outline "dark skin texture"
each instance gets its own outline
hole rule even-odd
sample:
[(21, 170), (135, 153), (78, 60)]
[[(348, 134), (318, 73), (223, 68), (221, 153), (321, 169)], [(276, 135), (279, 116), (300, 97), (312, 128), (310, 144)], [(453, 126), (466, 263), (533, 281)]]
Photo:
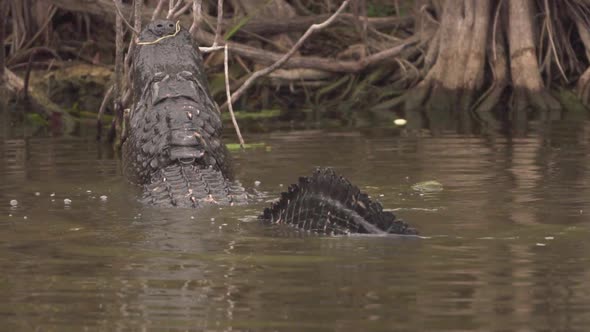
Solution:
[[(144, 187), (143, 201), (155, 206), (198, 207), (212, 204), (229, 205), (246, 203), (248, 197), (242, 186), (232, 180), (229, 155), (221, 139), (222, 121), (208, 89), (201, 56), (189, 33), (171, 21), (159, 20), (147, 25), (140, 35), (138, 46), (133, 57), (133, 80), (135, 105), (129, 117), (127, 138), (123, 144), (123, 168), (127, 179)], [(313, 176), (300, 179), (299, 183), (290, 187), (288, 192), (282, 194), (280, 199), (263, 213), (261, 219), (274, 224), (288, 224), (310, 232), (329, 234), (371, 233), (384, 234), (416, 234), (415, 230), (388, 212), (384, 212), (380, 204), (373, 201), (356, 187), (330, 170), (318, 170)]]
[[(150, 182), (154, 172), (175, 163), (192, 164), (202, 167), (211, 167), (221, 172), (228, 179), (232, 178), (226, 149), (221, 140), (222, 125), (219, 114), (208, 90), (202, 59), (197, 47), (186, 30), (181, 28), (178, 32), (175, 22), (160, 19), (147, 25), (140, 35), (139, 42), (133, 58), (134, 98), (137, 102), (130, 115), (128, 139), (123, 143), (124, 171), (128, 178), (137, 184), (145, 184)], [(166, 36), (172, 36), (163, 39), (157, 40)]]

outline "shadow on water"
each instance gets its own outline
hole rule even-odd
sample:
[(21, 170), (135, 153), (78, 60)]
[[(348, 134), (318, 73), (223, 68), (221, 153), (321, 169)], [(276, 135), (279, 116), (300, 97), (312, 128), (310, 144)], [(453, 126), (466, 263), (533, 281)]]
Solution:
[[(138, 192), (121, 177), (118, 158), (109, 147), (94, 141), (94, 133), (82, 131), (79, 137), (31, 137), (11, 128), (0, 136), (0, 274), (0, 315), (7, 330), (133, 330), (140, 329), (230, 331), (458, 331), (556, 331), (584, 331), (589, 324), (590, 300), (588, 245), (589, 150), (590, 121), (563, 121), (544, 126), (532, 122), (525, 136), (457, 134), (445, 128), (433, 135), (426, 131), (372, 129), (344, 132), (323, 130), (278, 132), (248, 137), (250, 141), (264, 143), (266, 147), (234, 153), (236, 176), (247, 188), (260, 181), (257, 189), (265, 194), (251, 205), (239, 207), (213, 207), (202, 210), (156, 209), (140, 205), (136, 200)], [(422, 232), (423, 238), (359, 236), (345, 237), (316, 236), (259, 224), (255, 218), (265, 205), (299, 176), (308, 174), (317, 165), (332, 166)], [(414, 191), (411, 185), (433, 179), (443, 184), (443, 191)]]

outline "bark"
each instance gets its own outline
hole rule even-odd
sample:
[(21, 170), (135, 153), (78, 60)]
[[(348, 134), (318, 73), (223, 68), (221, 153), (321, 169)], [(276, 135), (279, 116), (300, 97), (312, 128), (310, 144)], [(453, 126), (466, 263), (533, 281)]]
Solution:
[(490, 13), (490, 0), (464, 0), (460, 1), (446, 1), (442, 10), (442, 16), (437, 36), (434, 40), (438, 49), (431, 50), (428, 59), (436, 59), (433, 66), (424, 79), (418, 86), (415, 92), (411, 92), (406, 102), (406, 109), (413, 111), (424, 107), (433, 112), (455, 109), (464, 112), (468, 110), (473, 102), (475, 94), (483, 87), (486, 42), (489, 29)]
[(508, 35), (510, 51), (510, 67), (512, 83), (514, 91), (512, 109), (514, 118), (518, 121), (523, 121), (522, 118), (526, 118), (526, 113), (531, 106), (542, 112), (543, 116), (550, 116), (553, 111), (560, 109), (560, 104), (545, 89), (539, 69), (539, 64), (537, 60), (533, 26), (533, 4), (532, 0), (509, 0), (508, 14), (509, 20), (509, 28)]

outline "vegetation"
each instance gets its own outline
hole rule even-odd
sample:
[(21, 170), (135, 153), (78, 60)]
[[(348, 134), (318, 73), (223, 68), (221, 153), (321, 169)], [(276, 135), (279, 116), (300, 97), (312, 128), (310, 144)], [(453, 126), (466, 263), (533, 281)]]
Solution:
[[(295, 52), (282, 64), (233, 98), (241, 113), (267, 109), (279, 109), (295, 118), (310, 118), (297, 110), (313, 110), (314, 118), (330, 117), (353, 123), (357, 118), (392, 119), (401, 116), (408, 118), (410, 126), (428, 125), (443, 129), (450, 124), (468, 131), (476, 124), (480, 127), (497, 127), (500, 119), (522, 124), (532, 117), (547, 119), (559, 118), (568, 110), (578, 113), (583, 112), (590, 101), (590, 0), (417, 0), (413, 1), (357, 0), (350, 3), (312, 0), (239, 0), (223, 3), (223, 11), (216, 1), (168, 0), (121, 1), (117, 0), (0, 0), (0, 41), (4, 48), (0, 55), (2, 85), (21, 96), (27, 96), (47, 113), (73, 109), (72, 96), (45, 101), (46, 83), (28, 77), (45, 77), (35, 72), (68, 70), (70, 61), (87, 64), (120, 73), (92, 89), (104, 95), (112, 83), (120, 84), (114, 96), (123, 109), (130, 106), (129, 96), (123, 93), (127, 87), (129, 56), (116, 66), (117, 53), (121, 59), (133, 44), (133, 30), (155, 17), (169, 17), (190, 28), (196, 40), (203, 46), (228, 44), (229, 50), (229, 78), (231, 91), (235, 91), (258, 70), (272, 65), (291, 50)], [(205, 56), (214, 97), (221, 106), (226, 102), (223, 53), (214, 47)], [(349, 6), (328, 25), (323, 26), (299, 45), (298, 40), (311, 25), (324, 22), (342, 5)], [(85, 103), (82, 112), (98, 111), (100, 103), (94, 95), (95, 104)], [(116, 20), (125, 33), (115, 46)], [(106, 103), (106, 113), (114, 113), (113, 103)]]

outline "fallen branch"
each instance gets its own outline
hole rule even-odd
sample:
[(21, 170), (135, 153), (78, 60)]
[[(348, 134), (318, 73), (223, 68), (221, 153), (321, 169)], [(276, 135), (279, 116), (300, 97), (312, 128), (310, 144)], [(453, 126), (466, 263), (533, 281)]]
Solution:
[(310, 35), (330, 25), (343, 10), (345, 9), (349, 2), (349, 0), (345, 0), (334, 14), (328, 18), (325, 22), (318, 24), (313, 24), (295, 44), (288, 53), (284, 55), (277, 61), (269, 67), (254, 72), (235, 93), (231, 97), (227, 103), (231, 105), (231, 104), (241, 97), (246, 90), (253, 84), (256, 79), (269, 74), (280, 67), (287, 62), (292, 55), (297, 51)]
[[(65, 131), (68, 132), (74, 127), (75, 121), (71, 115), (50, 100), (47, 96), (31, 87), (29, 91), (30, 100), (34, 108), (45, 114), (47, 117), (51, 117), (56, 113), (60, 115), (64, 124)], [(25, 87), (25, 82), (19, 77), (7, 68), (4, 68), (4, 80), (7, 90), (17, 95), (23, 91)]]
[[(290, 57), (284, 65), (285, 68), (303, 68), (314, 69), (339, 73), (358, 73), (370, 66), (383, 62), (389, 61), (394, 62), (392, 58), (398, 55), (410, 46), (417, 44), (419, 40), (416, 36), (412, 36), (392, 48), (382, 51), (357, 61), (351, 61), (341, 60), (311, 56), (296, 56)], [(226, 42), (232, 52), (248, 59), (265, 64), (271, 64), (280, 60), (285, 55), (278, 53), (264, 50), (239, 43), (231, 42)], [(213, 44), (214, 35), (201, 30), (197, 30), (196, 35), (197, 41), (202, 44)]]

